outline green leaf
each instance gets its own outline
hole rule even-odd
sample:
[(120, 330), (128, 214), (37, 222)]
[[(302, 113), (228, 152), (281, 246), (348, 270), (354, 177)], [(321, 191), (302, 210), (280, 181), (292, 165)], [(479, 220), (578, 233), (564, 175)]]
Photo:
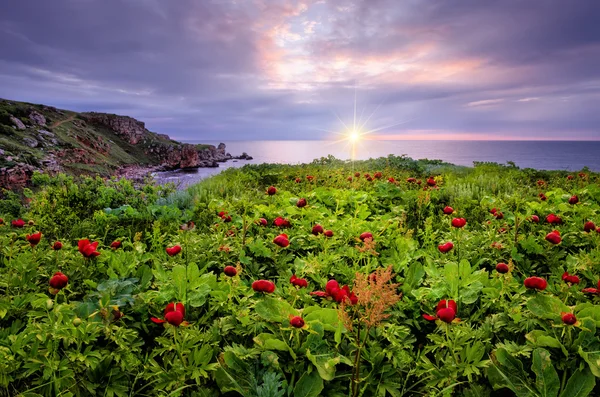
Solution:
[[(595, 377), (600, 377), (600, 350), (595, 349), (594, 351), (584, 351), (581, 345), (578, 350), (579, 355), (584, 359), (589, 366), (589, 368)], [(598, 344), (596, 344), (596, 348), (599, 348)]]
[(305, 315), (304, 318), (305, 322), (308, 323), (315, 321), (320, 321), (323, 325), (325, 330), (335, 332), (339, 327), (339, 323), (340, 323), (337, 310), (329, 308), (319, 308)]
[(524, 372), (523, 365), (521, 361), (513, 357), (503, 348), (496, 349), (495, 355), (492, 358), (493, 365), (488, 367), (487, 374), (491, 384), (495, 390), (507, 387), (514, 392), (517, 397), (537, 397), (540, 395), (534, 391), (530, 385), (533, 383), (526, 373)]
[(592, 318), (596, 323), (596, 326), (600, 326), (600, 306), (592, 305), (590, 305), (585, 307), (577, 313), (577, 318), (581, 320), (582, 319), (588, 317)]
[(414, 261), (407, 270), (402, 288), (404, 294), (407, 294), (417, 286), (418, 286), (421, 280), (425, 273), (423, 266), (420, 262)]
[(335, 376), (336, 366), (338, 363), (342, 362), (349, 365), (353, 365), (350, 360), (343, 356), (335, 356), (334, 353), (312, 354), (310, 350), (307, 350), (306, 353), (307, 358), (314, 364), (317, 369), (319, 374), (323, 379), (328, 381), (333, 380)]
[(588, 368), (584, 370), (579, 370), (575, 371), (568, 381), (563, 391), (559, 397), (586, 397), (590, 395), (595, 386), (596, 380), (594, 376)]
[(527, 307), (534, 315), (538, 317), (560, 321), (561, 312), (570, 312), (569, 308), (559, 299), (553, 296), (547, 295), (539, 294), (527, 301)]
[(541, 330), (535, 330), (525, 335), (526, 339), (532, 343), (536, 347), (543, 347), (560, 348), (565, 355), (568, 356), (568, 353), (565, 347), (555, 338), (551, 336), (546, 335), (546, 332)]
[(296, 315), (296, 312), (287, 301), (282, 300), (274, 298), (266, 298), (258, 302), (255, 306), (255, 310), (258, 315), (264, 319), (268, 321), (277, 322), (283, 322), (288, 319), (290, 314), (292, 315)]
[(294, 397), (319, 397), (321, 392), (324, 387), (322, 379), (317, 372), (314, 371), (310, 373), (304, 373), (300, 378), (296, 384), (294, 388)]
[(546, 349), (536, 348), (533, 353), (533, 359), (532, 370), (536, 375), (536, 386), (542, 397), (557, 397), (560, 387), (560, 381), (557, 373), (552, 364), (550, 354)]

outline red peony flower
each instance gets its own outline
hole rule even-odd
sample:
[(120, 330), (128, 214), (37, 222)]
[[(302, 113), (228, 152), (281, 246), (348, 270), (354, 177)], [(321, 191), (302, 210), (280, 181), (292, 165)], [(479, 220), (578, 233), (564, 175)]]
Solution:
[(81, 254), (85, 257), (87, 258), (91, 258), (96, 257), (100, 255), (100, 252), (97, 251), (98, 242), (91, 243), (88, 239), (83, 239), (78, 241), (78, 249)]
[(221, 211), (218, 213), (218, 217), (221, 218), (222, 218), (228, 214), (229, 213), (225, 211)]
[(562, 223), (562, 219), (554, 214), (549, 214), (546, 218), (547, 223), (552, 224), (560, 224)]
[(13, 220), (11, 223), (12, 226), (16, 228), (23, 228), (25, 224), (25, 222), (21, 219), (17, 219), (19, 220)]
[(427, 182), (426, 180), (428, 186), (436, 186), (437, 182), (436, 184), (436, 181), (431, 177), (427, 179)]
[(26, 240), (29, 242), (32, 247), (37, 245), (40, 241), (42, 236), (41, 232), (36, 232), (36, 233), (29, 235), (28, 233), (26, 236)]
[(296, 275), (292, 275), (291, 279), (290, 277), (290, 282), (295, 286), (302, 288), (306, 288), (308, 285), (307, 280), (302, 278), (298, 278)]
[(112, 242), (110, 246), (111, 248), (115, 250), (121, 247), (122, 245), (122, 243), (121, 242), (117, 240), (117, 241)]
[(257, 280), (252, 283), (252, 289), (257, 292), (272, 293), (274, 292), (276, 288), (274, 283), (270, 281), (266, 280)]
[(578, 197), (577, 195), (573, 195), (573, 196), (569, 198), (568, 202), (573, 205), (578, 203), (579, 201)]
[(176, 246), (166, 248), (166, 251), (169, 256), (174, 256), (180, 253), (182, 249), (180, 245), (174, 245)]
[(332, 237), (333, 237), (334, 234), (332, 230), (325, 230), (324, 232), (324, 236), (329, 237), (327, 238)]
[(276, 194), (277, 190), (274, 186), (270, 186), (267, 190), (267, 194), (271, 196)]
[(353, 179), (350, 175), (347, 179), (347, 180), (351, 182)]
[(545, 239), (551, 243), (554, 244), (559, 244), (561, 241), (560, 231), (554, 230), (546, 235)]
[(572, 175), (568, 175), (567, 178), (567, 180), (572, 180), (573, 178), (573, 176)]
[(369, 175), (367, 175), (366, 178), (367, 181), (372, 182), (373, 180), (373, 178)]
[(301, 178), (297, 177), (295, 180), (296, 183), (301, 183)]
[(278, 227), (289, 227), (290, 225), (290, 221), (281, 217), (277, 217), (273, 222), (274, 225)]
[(576, 317), (574, 314), (570, 313), (561, 313), (561, 317), (564, 324), (569, 325), (574, 325), (577, 321)]
[(595, 224), (591, 221), (589, 221), (584, 224), (584, 231), (586, 232), (590, 232), (595, 230), (596, 228)]
[(600, 296), (600, 281), (598, 281), (597, 288), (586, 288), (581, 291), (585, 293), (599, 294)]
[(296, 204), (298, 208), (302, 208), (306, 206), (307, 204), (307, 200), (304, 198), (300, 198), (297, 202)]
[(226, 266), (224, 269), (224, 274), (230, 277), (233, 277), (237, 275), (237, 270), (235, 267), (231, 266)]
[(561, 279), (568, 283), (573, 284), (579, 284), (580, 280), (578, 276), (573, 275), (569, 275), (568, 272), (564, 272)]
[(406, 182), (411, 183), (415, 183), (416, 181), (417, 180), (413, 177), (408, 177), (410, 178), (407, 178)]
[(505, 263), (498, 263), (496, 266), (496, 271), (499, 273), (504, 274), (508, 272), (509, 272), (509, 266)]
[(498, 211), (497, 210), (496, 208), (492, 208), (489, 212), (492, 214), (494, 214)]
[(547, 286), (547, 282), (545, 279), (538, 277), (529, 277), (524, 280), (524, 286), (529, 289), (533, 289), (540, 290), (540, 291), (545, 290)]
[(458, 228), (462, 228), (467, 224), (466, 219), (462, 218), (454, 218), (451, 223), (453, 227)]
[(172, 325), (177, 327), (184, 323), (185, 311), (185, 306), (181, 303), (169, 303), (164, 311), (164, 319), (165, 320), (153, 317), (152, 316), (151, 321), (158, 324), (167, 322)]
[(539, 197), (541, 201), (545, 201), (547, 200), (547, 196), (543, 193), (539, 193), (538, 196)]
[(312, 229), (311, 233), (316, 236), (316, 235), (320, 234), (324, 232), (324, 230), (322, 226), (318, 224), (317, 224), (313, 226)]
[(439, 251), (442, 253), (446, 253), (453, 249), (454, 246), (452, 242), (447, 242), (447, 243), (439, 245), (438, 246)]
[(584, 178), (588, 175), (582, 172), (577, 174), (579, 175), (578, 176), (581, 178)]
[(358, 178), (358, 176), (359, 178), (361, 174), (359, 173), (361, 172), (355, 172), (354, 176)]
[(260, 218), (258, 221), (258, 223), (262, 226), (266, 226), (268, 225), (268, 221), (264, 218)]
[(299, 316), (295, 316), (290, 319), (290, 325), (296, 328), (302, 328), (305, 324), (304, 320)]
[(378, 179), (382, 178), (382, 174), (381, 172), (377, 172), (372, 176), (376, 179)]
[(396, 183), (396, 181), (393, 177), (389, 177), (391, 178), (388, 178), (388, 182), (394, 184)]
[(457, 303), (453, 300), (441, 300), (438, 304), (436, 308), (436, 316), (432, 316), (428, 314), (423, 314), (423, 318), (429, 321), (434, 321), (439, 319), (444, 322), (449, 323), (453, 322), (456, 317), (457, 309)]
[(445, 206), (447, 207), (444, 207), (443, 212), (444, 214), (449, 215), (453, 213), (454, 211), (455, 210), (451, 207), (449, 206)]
[(274, 238), (273, 242), (277, 245), (284, 248), (288, 246), (289, 244), (289, 240), (287, 235), (285, 234), (281, 234)]
[(57, 251), (62, 249), (63, 245), (60, 241), (57, 241), (53, 244), (52, 249), (56, 251)]
[(68, 277), (60, 271), (55, 273), (54, 274), (50, 279), (49, 282), (50, 287), (56, 290), (60, 290), (65, 287), (68, 283)]
[(547, 183), (546, 182), (542, 180), (538, 180), (537, 183), (538, 186), (543, 186)]
[(314, 178), (315, 177), (311, 175), (307, 175), (306, 178), (308, 181), (312, 181)]
[(498, 211), (496, 211), (493, 215), (496, 219), (500, 220), (503, 219), (504, 216), (502, 212)]
[(221, 217), (221, 219), (222, 219), (224, 223), (228, 223), (232, 221), (232, 217), (229, 215), (226, 214)]
[(366, 238), (373, 239), (373, 237), (372, 233), (368, 232), (364, 232), (359, 236), (360, 240), (364, 241)]
[(416, 181), (417, 185), (421, 185), (422, 181), (420, 180), (418, 180)]
[(536, 215), (532, 215), (530, 218), (531, 222), (535, 223), (539, 223), (539, 217)]

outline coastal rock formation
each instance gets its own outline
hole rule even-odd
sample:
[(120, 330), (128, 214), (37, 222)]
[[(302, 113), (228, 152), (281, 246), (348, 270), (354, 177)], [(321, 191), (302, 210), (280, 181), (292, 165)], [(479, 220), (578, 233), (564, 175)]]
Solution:
[(31, 178), (34, 171), (38, 170), (37, 168), (27, 164), (18, 164), (15, 166), (10, 168), (6, 167), (0, 168), (0, 186), (5, 187), (22, 187), (26, 185)]
[(11, 115), (10, 118), (10, 120), (15, 127), (19, 130), (25, 130), (26, 128), (26, 127), (22, 121), (15, 117)]
[(145, 124), (142, 122), (127, 116), (119, 116), (110, 114), (96, 113), (92, 112), (82, 114), (88, 123), (93, 123), (107, 127), (126, 140), (129, 144), (136, 145), (141, 141), (146, 133)]
[(29, 114), (29, 118), (33, 123), (38, 125), (41, 126), (45, 126), (46, 124), (46, 120), (45, 116), (38, 112), (34, 110)]

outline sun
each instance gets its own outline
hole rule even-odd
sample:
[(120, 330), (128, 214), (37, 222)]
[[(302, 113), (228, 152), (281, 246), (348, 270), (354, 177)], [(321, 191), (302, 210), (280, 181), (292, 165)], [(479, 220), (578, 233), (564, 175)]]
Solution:
[(360, 133), (356, 130), (351, 130), (350, 132), (349, 130), (348, 139), (352, 142), (357, 142), (360, 138)]

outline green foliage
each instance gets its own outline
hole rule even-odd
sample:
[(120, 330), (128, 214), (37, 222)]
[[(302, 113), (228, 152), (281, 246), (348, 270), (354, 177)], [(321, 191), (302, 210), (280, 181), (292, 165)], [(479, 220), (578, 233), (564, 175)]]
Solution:
[[(486, 163), (467, 169), (435, 161), (392, 157), (352, 163), (328, 157), (300, 166), (260, 165), (228, 170), (182, 192), (149, 183), (138, 187), (125, 180), (34, 175), (34, 187), (21, 196), (5, 191), (0, 202), (0, 264), (0, 395), (34, 395), (326, 397), (350, 396), (578, 397), (600, 395), (596, 380), (600, 375), (599, 294), (582, 292), (584, 288), (596, 288), (600, 271), (600, 233), (582, 231), (588, 219), (600, 224), (600, 189), (596, 173), (567, 180), (565, 172), (542, 172)], [(375, 285), (355, 282), (388, 265), (393, 269), (392, 290), (402, 297), (376, 320), (368, 305), (376, 302)], [(342, 305), (323, 292), (331, 278), (358, 294), (358, 305)], [(428, 321), (422, 315), (434, 315), (441, 299), (456, 301), (458, 309), (454, 322)], [(186, 305), (185, 322), (178, 327), (149, 320), (166, 319), (165, 306), (178, 301)], [(98, 242), (98, 258), (85, 258), (76, 248), (79, 238)], [(543, 291), (527, 290), (522, 282), (531, 275), (545, 278), (549, 286)], [(48, 281), (57, 270), (68, 276), (68, 284), (55, 295)], [(253, 291), (253, 281), (270, 280), (277, 286), (272, 294)], [(563, 240), (554, 246), (543, 238), (556, 228)], [(316, 223), (333, 232), (332, 238), (310, 233)], [(543, 219), (552, 212), (564, 218), (561, 225), (548, 225)], [(281, 233), (288, 234), (290, 246), (282, 248), (272, 242)], [(289, 283), (292, 275), (306, 279), (308, 288), (298, 288)], [(41, 230), (43, 240), (33, 247), (25, 237)], [(567, 284), (561, 277), (566, 272), (579, 276), (580, 284)], [(452, 217), (464, 217), (468, 224), (459, 230), (451, 226)], [(277, 216), (290, 220), (290, 228), (279, 228), (272, 224)], [(443, 255), (436, 246), (451, 240), (455, 246)], [(498, 262), (508, 263), (510, 271), (502, 275), (494, 269)], [(10, 221), (20, 217), (28, 223), (22, 228), (11, 228)], [(294, 329), (289, 319), (300, 315), (305, 326)], [(576, 324), (562, 323), (565, 312), (576, 315)], [(168, 256), (165, 247), (182, 246), (180, 254)], [(382, 178), (368, 181), (363, 174), (382, 172)], [(358, 239), (365, 230), (374, 234), (371, 242)], [(224, 267), (235, 266), (237, 276), (225, 276)], [(566, 203), (572, 193), (580, 197), (577, 206)], [(294, 203), (305, 197), (309, 205), (299, 209)], [(63, 243), (62, 251), (50, 249), (56, 239)], [(504, 213), (501, 220), (490, 214), (492, 207)], [(434, 177), (437, 187), (425, 187), (427, 178)], [(454, 215), (443, 215), (444, 206), (453, 206)], [(278, 189), (273, 197), (265, 193), (271, 184)], [(537, 196), (542, 190), (549, 199), (541, 202)], [(406, 181), (410, 176), (422, 181), (421, 185)], [(540, 224), (528, 220), (535, 214), (541, 218)]]

